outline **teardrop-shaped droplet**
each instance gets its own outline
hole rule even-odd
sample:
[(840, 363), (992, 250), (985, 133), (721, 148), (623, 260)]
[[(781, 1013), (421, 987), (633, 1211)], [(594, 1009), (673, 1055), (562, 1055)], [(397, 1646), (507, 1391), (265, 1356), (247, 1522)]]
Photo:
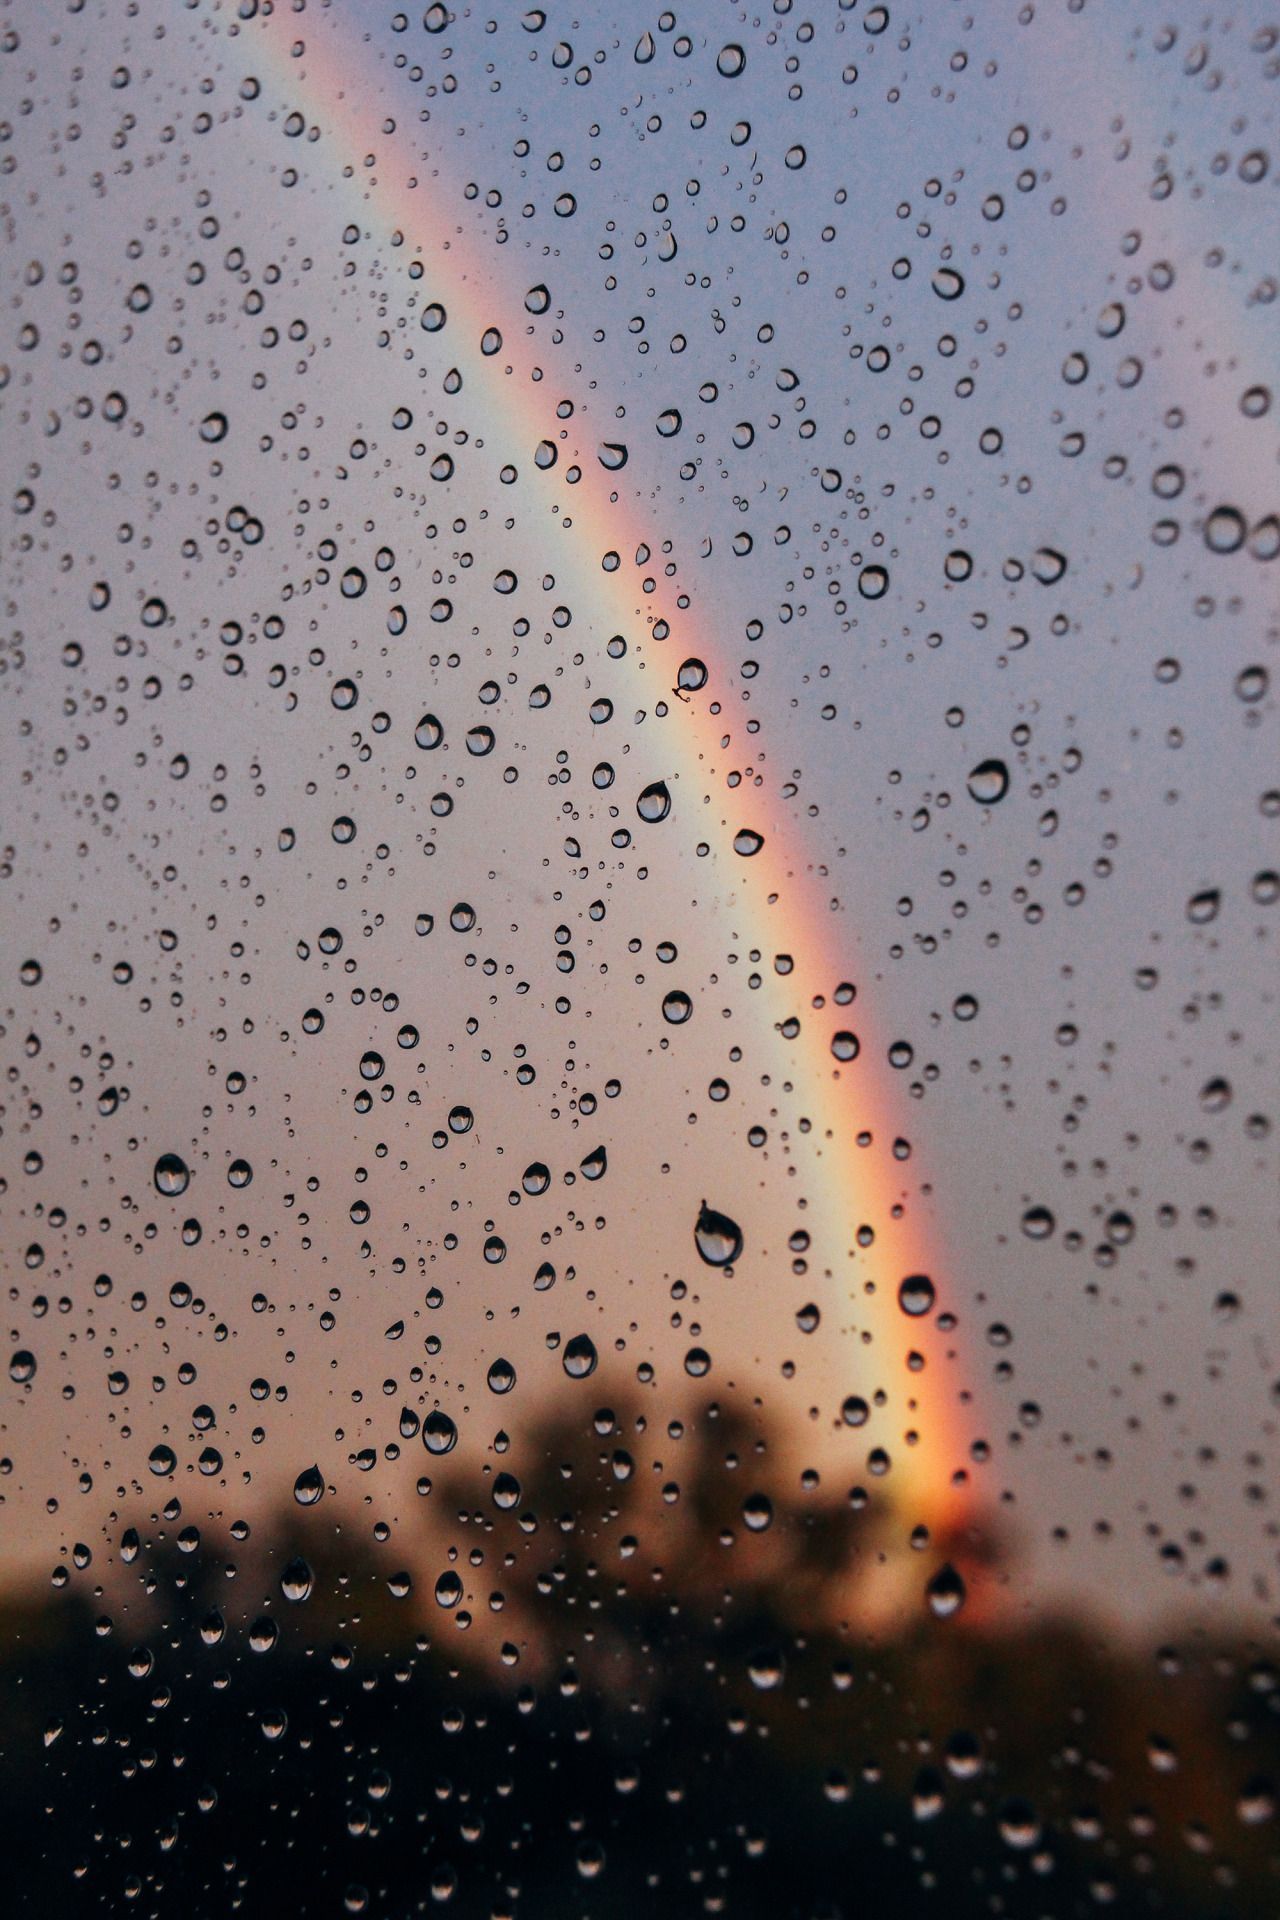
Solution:
[(743, 1235), (736, 1222), (727, 1215), (708, 1207), (704, 1200), (699, 1211), (694, 1232), (697, 1251), (704, 1262), (714, 1267), (723, 1267), (735, 1261), (741, 1254), (743, 1247)]
[(655, 824), (665, 819), (671, 811), (671, 795), (665, 782), (659, 781), (651, 784), (642, 791), (637, 801), (637, 812), (642, 821), (651, 824)]
[(954, 1616), (962, 1607), (967, 1596), (967, 1590), (961, 1574), (948, 1562), (927, 1582), (926, 1595), (930, 1610), (937, 1618), (944, 1619)]
[(512, 1391), (516, 1383), (516, 1369), (506, 1358), (498, 1358), (493, 1361), (488, 1370), (487, 1383), (490, 1391), (497, 1395), (504, 1395)]
[(289, 1561), (281, 1573), (280, 1584), (283, 1597), (290, 1602), (299, 1603), (308, 1599), (313, 1587), (313, 1574), (310, 1565), (302, 1557), (295, 1557)]
[(324, 1482), (318, 1466), (314, 1464), (298, 1474), (294, 1484), (294, 1497), (299, 1505), (310, 1506), (319, 1501), (324, 1491)]

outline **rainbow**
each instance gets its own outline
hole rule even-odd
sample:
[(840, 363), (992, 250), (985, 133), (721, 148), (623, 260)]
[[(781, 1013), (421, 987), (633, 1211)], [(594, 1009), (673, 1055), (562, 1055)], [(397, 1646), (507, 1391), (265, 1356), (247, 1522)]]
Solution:
[[(846, 1343), (856, 1389), (885, 1388), (890, 1402), (874, 1428), (893, 1458), (888, 1486), (901, 1513), (953, 1538), (973, 1513), (953, 1332), (943, 1283), (935, 1312), (911, 1318), (899, 1305), (899, 1287), (906, 1275), (941, 1275), (938, 1254), (896, 1171), (884, 1069), (866, 1046), (852, 1074), (832, 1057), (832, 1030), (843, 1024), (830, 994), (850, 968), (839, 919), (814, 876), (794, 824), (780, 808), (775, 817), (721, 820), (712, 853), (722, 912), (731, 909), (767, 957), (783, 948), (795, 958), (785, 984), (769, 971), (760, 1024), (776, 1027), (819, 994), (827, 997), (823, 1021), (808, 1017), (795, 1040), (775, 1039), (783, 1069), (802, 1093), (819, 1152), (813, 1159), (808, 1207), (814, 1248), (829, 1264), (830, 1310), (855, 1315), (870, 1344)], [(705, 661), (711, 684), (729, 685), (733, 667), (716, 632), (632, 568), (605, 570), (603, 558), (661, 546), (586, 448), (569, 515), (552, 506), (562, 490), (565, 446), (549, 386), (536, 380), (537, 344), (523, 296), (496, 280), (479, 246), (445, 220), (439, 183), (424, 184), (376, 102), (379, 81), (361, 62), (353, 35), (317, 21), (304, 42), (281, 15), (265, 13), (253, 34), (236, 31), (243, 58), (265, 59), (287, 110), (301, 109), (322, 134), (313, 167), (337, 152), (352, 216), (416, 254), (427, 268), (423, 298), (446, 309), (448, 353), (491, 459), (518, 462), (522, 478), (543, 490), (556, 568), (599, 635), (624, 634), (639, 693), (651, 700), (653, 673), (641, 678), (655, 625), (664, 622), (680, 649)], [(695, 695), (671, 699), (663, 745), (683, 779), (707, 792), (729, 744), (729, 721), (710, 697)], [(544, 439), (564, 449), (559, 467), (541, 475), (530, 464), (531, 449)], [(853, 1253), (854, 1223), (874, 1210), (880, 1222), (874, 1248)], [(747, 860), (733, 851), (733, 836), (744, 827), (763, 835), (763, 845)], [(500, 350), (482, 352), (482, 335), (497, 327)], [(669, 642), (660, 665), (663, 687), (673, 677)], [(743, 801), (743, 813), (776, 803), (758, 794)], [(707, 807), (698, 828), (709, 837), (716, 810)], [(873, 1136), (870, 1148), (854, 1145), (858, 1132)]]

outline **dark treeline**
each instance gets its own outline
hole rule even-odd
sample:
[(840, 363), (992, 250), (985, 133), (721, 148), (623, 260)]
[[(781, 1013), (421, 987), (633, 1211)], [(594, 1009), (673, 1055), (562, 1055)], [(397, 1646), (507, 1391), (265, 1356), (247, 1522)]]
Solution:
[(1012, 1608), (978, 1604), (985, 1588), (1017, 1593), (1007, 1544), (914, 1537), (886, 1504), (785, 1481), (754, 1418), (712, 1406), (659, 1438), (616, 1409), (559, 1415), (478, 1468), (433, 1461), (436, 1483), (383, 1542), (299, 1505), (252, 1529), (194, 1529), (184, 1515), (137, 1517), (107, 1567), (86, 1565), (40, 1605), (9, 1602), (3, 1648), (2, 1790), (7, 1882), (24, 1913), (167, 1915), (556, 1915), (1031, 1916), (1150, 1912), (1182, 1920), (1273, 1912), (1280, 1901), (1273, 1816), (1280, 1678), (1259, 1647), (1196, 1638), (1140, 1652), (1110, 1641), (1095, 1623), (1019, 1619)]

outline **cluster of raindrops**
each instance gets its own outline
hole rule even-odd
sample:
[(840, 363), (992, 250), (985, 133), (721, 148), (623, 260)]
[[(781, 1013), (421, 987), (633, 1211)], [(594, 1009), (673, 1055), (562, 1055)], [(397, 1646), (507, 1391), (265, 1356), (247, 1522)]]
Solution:
[[(1133, 1), (950, 16), (857, 0), (747, 12), (269, 6), (179, 12), (146, 0), (102, 15), (17, 10), (0, 36), (0, 162), (10, 294), (0, 326), (0, 411), (9, 450), (4, 617), (0, 1179), (8, 1280), (0, 1500), (9, 1524), (11, 1878), (32, 1912), (706, 1912), (875, 1911), (1258, 1913), (1272, 1897), (1279, 1746), (1273, 1475), (1280, 1320), (1268, 1277), (1274, 1117), (1276, 487), (1273, 28), (1241, 19), (1162, 25)], [(1107, 1649), (1099, 1599), (1129, 1619)]]

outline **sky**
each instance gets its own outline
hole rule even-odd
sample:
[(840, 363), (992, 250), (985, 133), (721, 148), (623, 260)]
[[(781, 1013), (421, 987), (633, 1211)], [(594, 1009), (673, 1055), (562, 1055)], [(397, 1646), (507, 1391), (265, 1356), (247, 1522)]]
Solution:
[[(447, 1411), (469, 1453), (588, 1385), (565, 1374), (575, 1337), (670, 1415), (706, 1389), (754, 1395), (802, 1464), (845, 1486), (887, 1467), (904, 1532), (999, 1514), (1019, 1539), (1014, 1605), (1076, 1595), (1145, 1621), (1177, 1606), (1274, 1613), (1274, 1055), (1275, 753), (1267, 658), (1276, 636), (1275, 187), (1263, 88), (1275, 48), (1241, 15), (1087, 6), (455, 13), (342, 6), (93, 9), (17, 23), (6, 61), (4, 390), (14, 498), (6, 555), (3, 1171), (11, 1360), (1, 1440), (12, 1576), (39, 1579), (77, 1539), (116, 1541), (123, 1513), (177, 1496), (188, 1514), (262, 1513), (314, 1462), (338, 1511), (399, 1517), (422, 1449), (388, 1461), (401, 1405)], [(701, 1207), (731, 1219), (743, 1244), (726, 1270), (698, 1252)]]

